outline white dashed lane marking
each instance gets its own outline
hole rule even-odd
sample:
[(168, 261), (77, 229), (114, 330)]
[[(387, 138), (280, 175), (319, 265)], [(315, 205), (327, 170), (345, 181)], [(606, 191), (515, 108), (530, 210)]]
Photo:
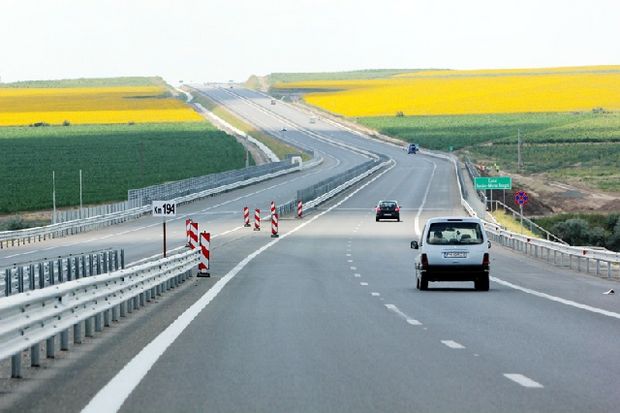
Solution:
[(354, 277), (358, 278), (362, 276), (360, 275), (362, 274), (356, 273), (355, 272)]
[(353, 266), (351, 266), (350, 269), (354, 271), (357, 270), (357, 267)]
[(392, 304), (385, 304), (385, 307), (389, 310), (395, 313), (402, 318), (405, 319), (408, 324), (413, 325), (421, 325), (423, 324), (419, 321), (410, 317), (398, 309), (396, 305)]
[(371, 296), (376, 297), (380, 296), (380, 293), (376, 292), (371, 292)]
[(541, 388), (545, 387), (541, 384), (521, 374), (516, 374), (512, 373), (510, 374), (504, 374), (505, 377), (515, 382), (524, 387), (529, 388)]
[(360, 282), (360, 285), (363, 286), (368, 286), (368, 283), (366, 282)]
[(452, 340), (441, 340), (441, 344), (442, 343), (448, 347), (454, 349), (463, 349), (466, 347)]

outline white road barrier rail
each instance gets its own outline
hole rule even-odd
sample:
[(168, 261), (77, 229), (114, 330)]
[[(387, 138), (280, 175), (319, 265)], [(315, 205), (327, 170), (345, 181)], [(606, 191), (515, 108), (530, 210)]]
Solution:
[[(0, 231), (0, 249), (65, 236), (100, 228), (106, 225), (123, 222), (129, 219), (133, 219), (151, 213), (151, 205), (147, 205), (114, 213), (39, 227), (10, 231)], [(300, 164), (292, 163), (289, 168), (240, 181), (220, 186), (173, 199), (178, 204), (188, 203), (205, 197), (239, 188), (290, 173), (302, 170)], [(321, 157), (303, 165), (303, 170), (315, 166), (321, 162)]]
[[(506, 230), (496, 223), (483, 220), (485, 228), (491, 240), (528, 256), (543, 260), (549, 263), (586, 273), (609, 278), (620, 278), (620, 253), (591, 247), (583, 247), (571, 246), (541, 238), (534, 238)], [(451, 161), (457, 174), (456, 178), (460, 193), (461, 204), (470, 216), (477, 216), (475, 211), (463, 197), (463, 192), (458, 174), (458, 166), (455, 159), (451, 156), (424, 151), (426, 154)]]
[(84, 335), (88, 337), (107, 326), (158, 296), (185, 281), (196, 270), (199, 259), (198, 249), (112, 273), (83, 278), (61, 284), (0, 299), (0, 360), (12, 357), (12, 377), (21, 377), (21, 365), (22, 351), (31, 349), (31, 366), (37, 366), (40, 362), (40, 343), (46, 340), (46, 354), (49, 359), (54, 357), (55, 344), (54, 340), (56, 335), (60, 334), (60, 350), (69, 350), (69, 329), (73, 327), (73, 343), (82, 343), (82, 323), (84, 327)]

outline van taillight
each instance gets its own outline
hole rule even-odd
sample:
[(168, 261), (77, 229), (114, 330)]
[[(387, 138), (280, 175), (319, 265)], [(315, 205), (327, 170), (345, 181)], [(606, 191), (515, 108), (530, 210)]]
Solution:
[(376, 207), (376, 212), (380, 212), (381, 211), (380, 207)]
[(421, 256), (421, 265), (423, 269), (426, 269), (428, 266), (428, 258), (426, 253), (422, 253)]
[(395, 209), (396, 212), (399, 212), (400, 210), (399, 206), (398, 208), (397, 206)]
[(488, 267), (490, 263), (489, 257), (489, 253), (484, 253), (482, 265), (486, 267)]

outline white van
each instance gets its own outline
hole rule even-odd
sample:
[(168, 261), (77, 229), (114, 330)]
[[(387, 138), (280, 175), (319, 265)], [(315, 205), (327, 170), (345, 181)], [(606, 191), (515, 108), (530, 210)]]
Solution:
[(436, 217), (428, 220), (424, 227), (420, 241), (411, 241), (411, 248), (421, 250), (415, 264), (416, 278), (416, 287), (421, 290), (427, 290), (429, 281), (473, 281), (477, 290), (489, 291), (489, 252), (490, 244), (480, 218), (470, 217)]

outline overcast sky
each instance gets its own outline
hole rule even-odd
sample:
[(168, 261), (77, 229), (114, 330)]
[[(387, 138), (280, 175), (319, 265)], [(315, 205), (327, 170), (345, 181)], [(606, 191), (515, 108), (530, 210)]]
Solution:
[(160, 75), (170, 81), (243, 81), (250, 75), (287, 71), (330, 71), (375, 68), (506, 68), (581, 65), (620, 64), (620, 0), (353, 0), (40, 0), (0, 0), (0, 77), (2, 81), (131, 75)]

